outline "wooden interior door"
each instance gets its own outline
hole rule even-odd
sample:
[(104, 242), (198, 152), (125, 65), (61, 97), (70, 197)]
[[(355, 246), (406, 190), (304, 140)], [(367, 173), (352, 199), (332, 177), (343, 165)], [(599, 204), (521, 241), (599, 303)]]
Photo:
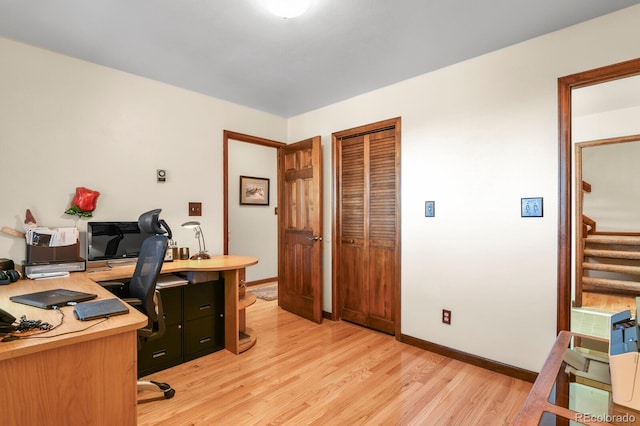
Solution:
[(394, 119), (334, 134), (333, 142), (335, 216), (333, 241), (333, 287), (337, 301), (334, 310), (340, 318), (389, 333), (399, 335), (400, 255), (400, 208), (399, 197), (400, 119)]
[(280, 149), (279, 166), (281, 187), (279, 191), (279, 266), (278, 304), (284, 309), (303, 317), (319, 323), (322, 321), (322, 167), (321, 138), (319, 136), (286, 146)]

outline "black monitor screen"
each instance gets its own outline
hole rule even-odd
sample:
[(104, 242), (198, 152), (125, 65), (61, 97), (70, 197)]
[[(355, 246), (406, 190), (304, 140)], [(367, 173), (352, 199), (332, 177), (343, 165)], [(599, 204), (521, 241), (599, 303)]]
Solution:
[(139, 228), (137, 222), (87, 222), (87, 260), (91, 261), (102, 260), (137, 258), (139, 254), (142, 243), (150, 234), (141, 233)]

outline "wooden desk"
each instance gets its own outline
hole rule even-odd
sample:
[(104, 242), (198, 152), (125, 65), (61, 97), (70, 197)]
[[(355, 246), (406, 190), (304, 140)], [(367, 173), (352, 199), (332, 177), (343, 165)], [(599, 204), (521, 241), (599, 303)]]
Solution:
[[(241, 343), (239, 335), (239, 331), (247, 332), (245, 325), (245, 309), (246, 303), (240, 304), (238, 291), (241, 274), (246, 267), (258, 263), (258, 259), (254, 257), (226, 255), (228, 256), (214, 256), (210, 259), (202, 260), (178, 260), (164, 263), (161, 273), (217, 271), (222, 273), (225, 285), (225, 348), (236, 355), (253, 346), (257, 337), (249, 332), (250, 339)], [(107, 267), (93, 269), (87, 272), (87, 276), (95, 281), (105, 281), (130, 278), (136, 266), (132, 264), (127, 266)]]
[[(64, 307), (59, 311), (39, 309), (9, 301), (9, 296), (57, 288), (66, 288), (97, 294), (100, 299), (114, 296), (86, 277), (85, 273), (74, 273), (70, 277), (39, 281), (23, 280), (4, 286), (0, 286), (0, 307), (19, 319), (23, 315), (32, 320), (42, 320), (54, 325), (59, 323), (61, 318), (60, 312), (64, 313), (64, 322), (60, 327), (41, 336), (53, 335), (58, 337), (24, 339), (0, 343), (0, 376), (3, 386), (0, 422), (5, 425), (42, 425), (59, 423), (92, 425), (99, 423), (125, 425), (136, 425), (137, 329), (147, 324), (146, 316), (131, 307), (129, 314), (113, 317), (103, 322), (99, 320), (84, 322), (76, 320), (71, 306)], [(88, 325), (98, 324), (93, 327), (83, 331)]]
[[(0, 377), (3, 387), (2, 404), (0, 410), (0, 423), (4, 425), (94, 424), (136, 425), (136, 414), (137, 394), (137, 330), (147, 324), (146, 316), (131, 307), (129, 315), (115, 316), (102, 323), (98, 320), (82, 322), (75, 319), (72, 306), (60, 309), (65, 315), (63, 325), (48, 333), (56, 337), (45, 339), (27, 339), (0, 343)], [(9, 296), (58, 288), (66, 288), (97, 294), (99, 299), (115, 297), (93, 281), (121, 279), (130, 277), (135, 269), (132, 265), (91, 271), (72, 273), (70, 277), (36, 281), (24, 280), (0, 287), (0, 307), (19, 319), (23, 314), (29, 319), (46, 321), (54, 325), (59, 323), (61, 317), (58, 311), (35, 308), (9, 301)], [(257, 263), (257, 258), (237, 256), (219, 256), (209, 260), (193, 261), (176, 261), (163, 264), (162, 273), (186, 271), (221, 271), (225, 280), (225, 347), (236, 354), (246, 349), (246, 345), (241, 345), (238, 336), (244, 312), (238, 300), (238, 286), (241, 272), (246, 267)], [(98, 323), (95, 327), (84, 330), (87, 326)]]

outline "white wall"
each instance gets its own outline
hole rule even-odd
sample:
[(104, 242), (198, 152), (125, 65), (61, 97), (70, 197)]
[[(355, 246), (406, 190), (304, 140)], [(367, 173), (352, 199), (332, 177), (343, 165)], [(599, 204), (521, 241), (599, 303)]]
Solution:
[[(229, 198), (228, 222), (229, 228), (229, 254), (237, 254), (257, 257), (260, 262), (256, 265), (246, 269), (247, 282), (277, 277), (278, 273), (277, 255), (278, 229), (277, 217), (274, 212), (278, 200), (277, 181), (277, 148), (241, 142), (230, 139), (228, 146), (229, 170), (228, 174)], [(239, 205), (239, 176), (246, 176), (268, 178), (270, 185), (268, 206), (258, 205)]]
[[(288, 140), (292, 141), (318, 134), (322, 136), (325, 168), (325, 259), (330, 259), (331, 200), (331, 132), (394, 117), (402, 116), (402, 219), (402, 333), (510, 365), (536, 371), (541, 367), (555, 338), (557, 305), (558, 139), (557, 78), (640, 56), (640, 5), (578, 25), (290, 119)], [(520, 218), (520, 197), (544, 196), (544, 218)], [(331, 263), (324, 262), (324, 310), (331, 309)], [(424, 200), (436, 200), (436, 218), (424, 218)], [(441, 324), (441, 309), (452, 309), (452, 326)]]
[[(180, 246), (189, 246), (192, 252), (198, 251), (193, 231), (179, 227), (185, 220), (201, 220), (209, 254), (222, 254), (223, 204), (222, 138), (224, 129), (286, 141), (286, 119), (153, 81), (0, 38), (0, 55), (2, 66), (0, 77), (0, 152), (3, 162), (1, 179), (5, 196), (0, 211), (0, 225), (21, 230), (26, 208), (30, 208), (39, 224), (46, 226), (73, 226), (76, 222), (82, 232), (86, 229), (86, 219), (79, 220), (65, 214), (77, 186), (85, 186), (101, 192), (93, 220), (136, 220), (140, 213), (158, 207), (163, 209), (162, 216), (171, 227)], [(22, 240), (0, 233), (0, 255), (21, 262), (24, 258), (25, 245)], [(188, 217), (189, 201), (202, 201), (203, 217)], [(156, 183), (157, 168), (168, 169), (167, 183)]]
[[(583, 210), (586, 215), (597, 221), (597, 231), (613, 231), (636, 232), (640, 231), (640, 173), (640, 142), (601, 145), (582, 148), (582, 178), (592, 185), (592, 192), (584, 195)], [(572, 136), (574, 143), (640, 134), (640, 75), (572, 90)]]

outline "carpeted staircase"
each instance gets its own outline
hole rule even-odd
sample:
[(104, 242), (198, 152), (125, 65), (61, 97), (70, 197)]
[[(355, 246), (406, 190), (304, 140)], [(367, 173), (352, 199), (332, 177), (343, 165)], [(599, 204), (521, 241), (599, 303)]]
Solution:
[(611, 291), (640, 294), (640, 236), (610, 235), (595, 234), (587, 236), (584, 240), (584, 259), (578, 274), (582, 276), (582, 289), (586, 291)]

